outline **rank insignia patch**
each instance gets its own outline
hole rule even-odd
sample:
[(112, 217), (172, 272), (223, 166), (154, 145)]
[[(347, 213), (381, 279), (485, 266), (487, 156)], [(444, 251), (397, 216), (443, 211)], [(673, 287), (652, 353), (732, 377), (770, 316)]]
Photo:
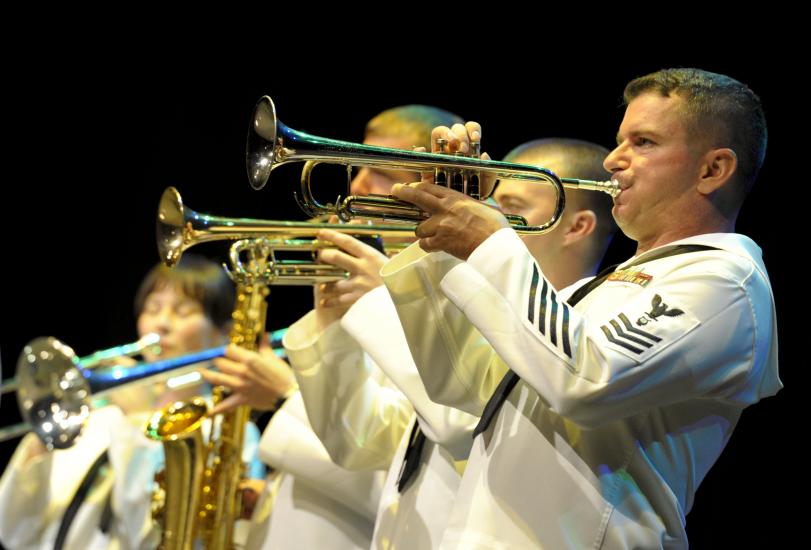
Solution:
[(619, 270), (612, 273), (607, 277), (607, 281), (615, 281), (628, 282), (639, 285), (644, 287), (652, 280), (653, 276), (643, 273), (642, 269), (636, 270), (631, 269), (629, 270)]
[(623, 307), (623, 311), (599, 327), (611, 347), (639, 361), (679, 340), (699, 324), (698, 320), (686, 310), (675, 306), (671, 300), (657, 293), (646, 292), (630, 304)]

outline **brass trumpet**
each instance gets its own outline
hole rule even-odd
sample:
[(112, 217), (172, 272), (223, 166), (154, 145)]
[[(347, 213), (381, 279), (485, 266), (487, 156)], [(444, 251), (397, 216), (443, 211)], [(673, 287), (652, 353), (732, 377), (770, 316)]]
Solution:
[[(265, 278), (271, 286), (307, 286), (344, 279), (350, 274), (342, 269), (333, 265), (317, 262), (317, 250), (335, 248), (334, 244), (316, 239), (291, 239), (261, 238), (259, 239), (244, 239), (236, 242), (231, 246), (229, 254), (232, 267), (225, 266), (233, 280), (239, 281), (246, 269), (243, 265), (241, 257), (243, 253), (250, 253), (255, 250), (261, 250), (267, 259)], [(362, 235), (357, 237), (390, 257), (405, 248), (411, 242), (395, 243), (383, 243), (381, 239), (374, 236), (366, 237)], [(342, 231), (347, 226), (341, 226)]]
[[(434, 172), (438, 169), (447, 173), (473, 172), (477, 181), (485, 181), (481, 174), (490, 174), (492, 182), (497, 178), (531, 181), (551, 185), (556, 190), (556, 206), (550, 219), (540, 226), (528, 226), (525, 221), (510, 220), (514, 229), (520, 233), (530, 234), (550, 231), (559, 221), (565, 205), (564, 187), (605, 192), (614, 196), (621, 190), (617, 180), (602, 182), (559, 177), (549, 170), (529, 165), (517, 164), (473, 158), (387, 148), (353, 143), (315, 136), (291, 129), (278, 120), (272, 98), (263, 95), (255, 106), (247, 141), (246, 167), (251, 185), (260, 190), (267, 182), (274, 168), (292, 162), (306, 162), (301, 181), (301, 198), (297, 197), (299, 204), (311, 216), (326, 212), (337, 214), (343, 221), (356, 216), (373, 217), (420, 223), (428, 215), (413, 205), (387, 197), (377, 196), (362, 197), (349, 196), (342, 201), (338, 198), (335, 205), (323, 205), (313, 199), (310, 180), (312, 169), (319, 163), (330, 163), (350, 166), (364, 166), (377, 168)], [(477, 198), (486, 199), (493, 193), (494, 184), (487, 188), (475, 184)], [(453, 178), (446, 178), (446, 182), (451, 185)]]
[[(341, 269), (311, 261), (288, 261), (277, 256), (280, 252), (313, 251), (334, 245), (315, 239), (319, 230), (330, 229), (351, 235), (378, 238), (383, 241), (383, 249), (393, 253), (404, 243), (395, 241), (404, 239), (413, 240), (415, 225), (352, 225), (219, 217), (199, 213), (184, 206), (180, 195), (175, 188), (169, 187), (164, 191), (159, 206), (156, 228), (158, 248), (161, 260), (170, 267), (177, 263), (185, 250), (200, 243), (224, 240), (265, 239), (263, 246), (268, 247), (270, 260), (266, 266), (270, 271), (266, 279), (272, 285), (308, 285), (345, 278), (347, 274)], [(239, 253), (257, 244), (244, 247), (235, 247), (231, 249), (232, 264), (239, 270)]]

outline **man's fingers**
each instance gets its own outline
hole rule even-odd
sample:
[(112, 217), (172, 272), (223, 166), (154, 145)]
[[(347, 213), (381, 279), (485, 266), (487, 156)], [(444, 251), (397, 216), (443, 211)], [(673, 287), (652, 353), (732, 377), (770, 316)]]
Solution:
[(474, 121), (469, 121), (465, 123), (465, 128), (471, 142), (481, 142), (481, 137), (482, 129), (480, 124)]
[(470, 150), (470, 140), (465, 125), (457, 123), (452, 126), (451, 131), (456, 139), (451, 141), (451, 145), (450, 152), (453, 153), (458, 151), (459, 152), (466, 155)]
[(392, 189), (392, 195), (397, 198), (413, 204), (426, 211), (430, 214), (434, 214), (443, 210), (440, 199), (433, 190), (427, 190), (426, 188), (444, 189), (440, 186), (420, 183), (416, 185), (394, 185)]
[(427, 237), (421, 239), (418, 241), (420, 248), (426, 252), (434, 252), (442, 250), (438, 243), (438, 237)]
[(446, 140), (451, 129), (446, 126), (439, 126), (432, 129), (431, 135), (432, 153), (440, 153), (445, 152), (442, 148), (437, 142), (439, 139)]
[(350, 272), (354, 272), (358, 270), (358, 259), (338, 249), (321, 249), (318, 253), (318, 261), (329, 264), (343, 269)]
[(439, 217), (432, 217), (425, 221), (420, 223), (417, 227), (415, 231), (415, 236), (420, 239), (426, 238), (435, 235), (437, 226), (441, 221)]
[(318, 234), (318, 239), (328, 241), (333, 243), (346, 252), (355, 257), (360, 258), (369, 256), (374, 249), (372, 247), (352, 236), (329, 229), (321, 229)]

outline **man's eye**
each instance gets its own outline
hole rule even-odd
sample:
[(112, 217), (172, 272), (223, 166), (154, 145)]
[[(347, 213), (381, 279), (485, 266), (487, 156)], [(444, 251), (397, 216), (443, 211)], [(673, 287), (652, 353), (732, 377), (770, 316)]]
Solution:
[(512, 201), (508, 201), (503, 203), (502, 202), (501, 208), (505, 210), (514, 211), (520, 210), (524, 208), (523, 204)]

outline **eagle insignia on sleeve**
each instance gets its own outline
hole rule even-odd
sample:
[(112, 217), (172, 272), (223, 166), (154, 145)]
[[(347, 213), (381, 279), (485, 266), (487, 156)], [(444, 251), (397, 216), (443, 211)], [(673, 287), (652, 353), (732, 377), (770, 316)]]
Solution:
[(684, 308), (678, 307), (672, 301), (658, 293), (647, 293), (624, 307), (625, 312), (620, 313), (599, 327), (611, 347), (639, 361), (677, 341), (699, 324), (698, 320)]

